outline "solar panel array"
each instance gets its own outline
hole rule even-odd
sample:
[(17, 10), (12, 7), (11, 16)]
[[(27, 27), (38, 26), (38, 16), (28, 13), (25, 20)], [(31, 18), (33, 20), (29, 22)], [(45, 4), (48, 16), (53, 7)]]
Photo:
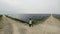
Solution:
[(30, 17), (32, 20), (36, 20), (41, 19), (50, 15), (51, 14), (20, 14), (16, 15), (18, 14), (11, 15), (13, 14), (7, 16), (11, 16), (11, 17), (19, 19), (24, 21), (27, 22), (28, 22)]

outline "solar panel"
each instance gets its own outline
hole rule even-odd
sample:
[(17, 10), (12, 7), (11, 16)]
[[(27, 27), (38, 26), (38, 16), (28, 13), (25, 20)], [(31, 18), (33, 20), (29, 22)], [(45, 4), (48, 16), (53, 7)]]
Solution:
[(51, 14), (12, 14), (7, 16), (11, 16), (11, 17), (19, 19), (24, 21), (27, 22), (28, 22), (30, 17), (32, 20), (36, 20), (41, 19), (50, 15)]

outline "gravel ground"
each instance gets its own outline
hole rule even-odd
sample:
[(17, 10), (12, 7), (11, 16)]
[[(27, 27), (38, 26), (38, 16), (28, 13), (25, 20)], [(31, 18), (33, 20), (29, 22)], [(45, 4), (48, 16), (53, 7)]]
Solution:
[(0, 30), (0, 34), (12, 34), (12, 29), (13, 31), (11, 23), (9, 23), (7, 19), (3, 17), (2, 18), (0, 22), (1, 23), (0, 26), (3, 28), (1, 29)]
[[(3, 17), (3, 24), (5, 21), (6, 26), (5, 24), (4, 27), (6, 29), (3, 29), (4, 33), (2, 34), (60, 34), (60, 21), (55, 18), (52, 16), (51, 15), (48, 19), (41, 24), (35, 25), (32, 27), (30, 27), (27, 25), (18, 21), (16, 21), (6, 17)], [(9, 24), (6, 24), (7, 23)], [(8, 25), (9, 25), (9, 26), (8, 27)], [(12, 30), (13, 30), (13, 31), (12, 32)]]

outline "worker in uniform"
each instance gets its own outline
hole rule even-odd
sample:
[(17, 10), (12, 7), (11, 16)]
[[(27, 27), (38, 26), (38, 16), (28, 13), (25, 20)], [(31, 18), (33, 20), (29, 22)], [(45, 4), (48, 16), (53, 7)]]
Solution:
[(32, 25), (32, 21), (33, 22), (31, 18), (29, 20), (29, 27), (33, 26)]

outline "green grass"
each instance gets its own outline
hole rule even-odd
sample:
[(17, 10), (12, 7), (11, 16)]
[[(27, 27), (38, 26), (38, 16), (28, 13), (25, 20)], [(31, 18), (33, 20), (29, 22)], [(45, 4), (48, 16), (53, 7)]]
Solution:
[(2, 26), (2, 21), (1, 23), (2, 17), (2, 15), (0, 15), (0, 29), (4, 28)]
[(0, 22), (2, 18), (2, 15), (0, 15)]

